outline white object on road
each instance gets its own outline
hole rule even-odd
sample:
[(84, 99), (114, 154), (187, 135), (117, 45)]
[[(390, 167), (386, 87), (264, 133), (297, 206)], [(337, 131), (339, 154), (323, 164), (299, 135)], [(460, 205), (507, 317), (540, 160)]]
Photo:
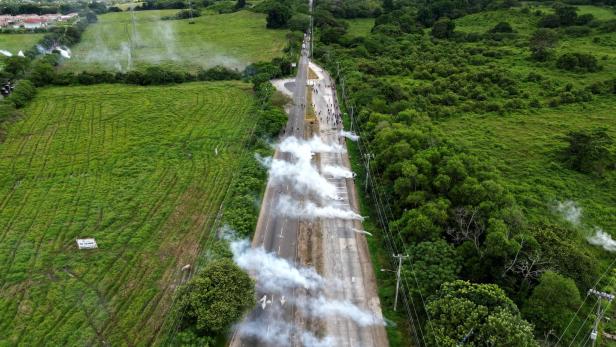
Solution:
[(79, 249), (94, 249), (98, 248), (97, 245), (97, 244), (94, 238), (87, 238), (85, 239), (77, 239), (76, 241)]

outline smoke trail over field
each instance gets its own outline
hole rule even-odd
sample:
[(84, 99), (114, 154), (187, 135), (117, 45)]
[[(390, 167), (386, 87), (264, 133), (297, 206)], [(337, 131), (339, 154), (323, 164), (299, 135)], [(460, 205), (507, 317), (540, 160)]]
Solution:
[(583, 210), (582, 208), (578, 206), (576, 202), (571, 200), (565, 200), (567, 201), (557, 203), (556, 210), (562, 215), (564, 219), (576, 226), (580, 226), (586, 230), (591, 229), (595, 232), (585, 239), (592, 245), (601, 247), (607, 251), (612, 252), (616, 252), (616, 241), (606, 232), (601, 228), (597, 226), (590, 227), (581, 223), (581, 218)]
[[(160, 20), (150, 21), (139, 18), (137, 13), (136, 24), (133, 28), (130, 22), (110, 23), (99, 23), (93, 27), (90, 40), (87, 41), (88, 46), (82, 43), (79, 47), (84, 50), (77, 53), (79, 61), (89, 64), (97, 64), (109, 69), (115, 69), (122, 72), (134, 69), (138, 63), (155, 65), (166, 62), (181, 62), (190, 66), (206, 68), (221, 65), (236, 69), (243, 69), (247, 64), (227, 55), (220, 53), (224, 48), (203, 42), (201, 38), (192, 38), (199, 41), (194, 44), (184, 36), (177, 32), (178, 28), (182, 29), (182, 21), (168, 20)], [(116, 28), (110, 29), (111, 25), (120, 25), (125, 29), (119, 34)]]
[(12, 53), (6, 50), (0, 50), (0, 54), (1, 54), (8, 57), (12, 57), (13, 55)]
[(581, 216), (582, 210), (573, 200), (567, 200), (563, 202), (558, 202), (556, 209), (566, 220), (575, 225), (579, 225)]
[(594, 235), (587, 238), (588, 242), (593, 245), (602, 247), (606, 250), (610, 252), (616, 251), (616, 241), (612, 239), (612, 237), (601, 229), (597, 228)]

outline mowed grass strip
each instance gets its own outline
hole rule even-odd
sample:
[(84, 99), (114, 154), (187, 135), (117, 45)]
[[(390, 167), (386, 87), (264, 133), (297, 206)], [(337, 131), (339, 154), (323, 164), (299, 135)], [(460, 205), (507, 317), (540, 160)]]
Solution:
[(15, 56), (20, 50), (25, 51), (35, 46), (42, 38), (46, 34), (40, 33), (27, 33), (25, 34), (0, 34), (0, 50), (5, 50), (10, 52)]
[[(130, 67), (139, 68), (149, 64), (195, 69), (221, 65), (241, 69), (251, 63), (259, 61), (270, 61), (273, 57), (281, 56), (286, 42), (286, 31), (266, 29), (265, 15), (246, 11), (241, 11), (229, 14), (206, 15), (196, 18), (194, 24), (190, 24), (188, 20), (160, 20), (164, 16), (174, 16), (179, 10), (159, 10), (154, 11), (134, 11), (135, 26), (133, 31), (131, 12), (112, 13), (101, 15), (98, 22), (88, 27), (80, 43), (73, 48), (74, 58), (65, 62), (64, 69), (69, 71), (126, 70)], [(132, 58), (132, 64), (129, 64), (129, 54)]]
[[(0, 345), (103, 345), (142, 345), (151, 343), (169, 307), (173, 290), (182, 277), (181, 266), (192, 263), (211, 229), (226, 190), (240, 163), (245, 141), (253, 129), (256, 119), (250, 114), (253, 98), (250, 85), (238, 82), (193, 83), (174, 86), (148, 87), (108, 85), (43, 89), (25, 110), (26, 118), (10, 126), (6, 140), (0, 146), (0, 305)], [(77, 250), (75, 238), (94, 237), (100, 247), (95, 250)]]

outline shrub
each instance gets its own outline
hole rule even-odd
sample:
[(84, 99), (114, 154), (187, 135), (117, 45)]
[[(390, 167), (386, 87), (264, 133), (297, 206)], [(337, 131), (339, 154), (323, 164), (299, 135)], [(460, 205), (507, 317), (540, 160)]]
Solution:
[(455, 23), (448, 18), (442, 18), (435, 23), (432, 28), (431, 33), (432, 37), (443, 39), (451, 37), (453, 35), (455, 28)]
[(594, 16), (591, 14), (584, 14), (582, 15), (577, 17), (577, 19), (575, 22), (576, 25), (580, 25), (580, 26), (589, 24), (591, 22), (594, 20)]
[(507, 22), (500, 22), (491, 29), (490, 28), (490, 32), (495, 33), (513, 33), (514, 31), (510, 24)]
[(197, 78), (198, 80), (207, 81), (236, 80), (238, 80), (241, 78), (241, 74), (237, 70), (233, 70), (222, 66), (216, 66), (207, 70), (202, 70), (198, 73)]
[(568, 143), (568, 147), (564, 150), (563, 155), (565, 162), (574, 170), (584, 173), (593, 173), (601, 175), (609, 166), (613, 164), (614, 160), (611, 150), (614, 141), (605, 128), (596, 128), (591, 130), (571, 131), (566, 135), (565, 139)]
[(574, 37), (582, 37), (591, 34), (592, 30), (589, 28), (585, 26), (572, 26), (565, 28), (564, 33), (569, 36)]
[(540, 20), (539, 25), (540, 27), (547, 28), (556, 28), (560, 26), (560, 20), (558, 16), (553, 14), (544, 17)]
[(8, 100), (14, 104), (16, 108), (20, 108), (26, 105), (28, 101), (30, 101), (36, 94), (36, 89), (33, 83), (29, 80), (20, 80), (17, 84), (14, 90), (8, 98)]
[(557, 61), (556, 66), (561, 69), (570, 71), (593, 72), (599, 71), (602, 67), (598, 64), (598, 60), (593, 55), (585, 53), (579, 53), (566, 53), (560, 56)]

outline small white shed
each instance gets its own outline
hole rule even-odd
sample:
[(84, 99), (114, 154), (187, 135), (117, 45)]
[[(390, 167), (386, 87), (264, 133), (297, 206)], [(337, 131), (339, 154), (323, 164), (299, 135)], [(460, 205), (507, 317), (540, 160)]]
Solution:
[(97, 244), (94, 238), (88, 238), (84, 239), (77, 239), (76, 241), (79, 249), (95, 249), (97, 248)]

